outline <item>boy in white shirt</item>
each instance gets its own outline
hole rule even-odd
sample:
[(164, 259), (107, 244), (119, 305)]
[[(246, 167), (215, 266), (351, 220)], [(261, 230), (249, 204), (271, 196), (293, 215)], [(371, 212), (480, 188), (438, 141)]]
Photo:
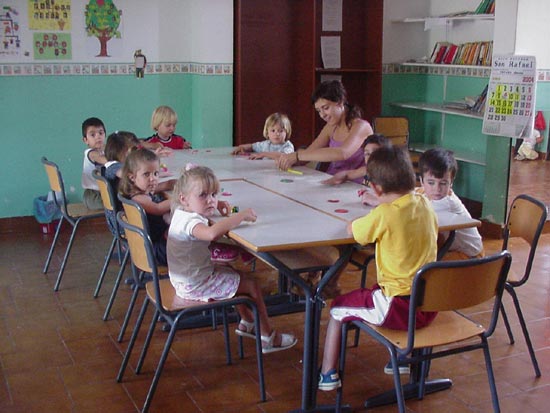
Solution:
[[(452, 151), (441, 148), (435, 148), (426, 151), (419, 157), (419, 169), (421, 176), (421, 180), (422, 188), (418, 189), (419, 192), (423, 192), (431, 201), (435, 212), (445, 211), (460, 215), (466, 216), (470, 218), (470, 214), (456, 194), (452, 190), (452, 185), (456, 175), (458, 167)], [(444, 259), (467, 259), (483, 255), (483, 245), (481, 236), (476, 228), (467, 228), (465, 229), (456, 230), (455, 238)], [(438, 242), (439, 243), (448, 237), (448, 233), (442, 233), (443, 239)]]

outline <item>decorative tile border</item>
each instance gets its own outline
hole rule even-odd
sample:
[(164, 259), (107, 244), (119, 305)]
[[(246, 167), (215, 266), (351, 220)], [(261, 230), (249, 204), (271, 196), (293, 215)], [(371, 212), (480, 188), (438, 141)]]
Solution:
[[(418, 74), (451, 75), (457, 76), (480, 77), (486, 78), (490, 77), (491, 69), (490, 67), (474, 67), (470, 66), (466, 67), (454, 66), (448, 66), (426, 65), (402, 64), (392, 63), (392, 64), (383, 64), (383, 74), (401, 73)], [(537, 71), (537, 81), (542, 82), (550, 82), (550, 69), (541, 69)]]
[[(34, 63), (2, 64), (0, 61), (0, 76), (62, 76), (85, 75), (134, 75), (135, 69), (134, 64), (120, 63), (44, 63), (38, 64)], [(185, 73), (220, 76), (233, 74), (233, 64), (173, 63), (148, 63), (145, 69), (145, 74), (164, 74)]]

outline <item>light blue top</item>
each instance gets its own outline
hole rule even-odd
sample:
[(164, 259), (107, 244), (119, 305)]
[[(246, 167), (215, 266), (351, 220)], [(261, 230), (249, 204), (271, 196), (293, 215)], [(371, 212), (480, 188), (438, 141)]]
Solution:
[(252, 144), (252, 152), (276, 152), (285, 153), (285, 154), (294, 152), (294, 146), (290, 141), (286, 141), (282, 144), (273, 144), (267, 139), (263, 141), (257, 142)]

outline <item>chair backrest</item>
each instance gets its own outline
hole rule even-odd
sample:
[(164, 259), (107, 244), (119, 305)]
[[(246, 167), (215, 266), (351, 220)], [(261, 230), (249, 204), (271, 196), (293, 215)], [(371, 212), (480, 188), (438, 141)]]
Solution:
[(93, 175), (98, 185), (102, 200), (104, 208), (115, 213), (118, 212), (116, 207), (117, 201), (116, 195), (112, 186), (108, 179), (106, 177), (102, 176), (99, 170), (94, 170)]
[(381, 117), (374, 117), (372, 126), (374, 132), (384, 135), (386, 139), (390, 141), (392, 145), (402, 147), (408, 148), (409, 138), (409, 122), (407, 117), (399, 117), (379, 116)]
[(411, 293), (411, 298), (409, 320), (409, 345), (414, 344), (415, 321), (415, 311), (442, 311), (459, 310), (480, 304), (494, 298), (492, 317), (486, 329), (486, 336), (491, 335), (498, 319), (501, 298), (511, 262), (511, 254), (507, 251), (502, 251), (497, 254), (482, 258), (454, 261), (439, 261), (430, 263), (422, 267), (414, 277)]
[(508, 248), (508, 242), (511, 237), (520, 237), (526, 241), (530, 246), (529, 256), (526, 265), (524, 274), (520, 283), (525, 282), (529, 276), (536, 250), (539, 238), (541, 234), (547, 218), (547, 210), (545, 205), (540, 201), (528, 195), (523, 194), (517, 196), (513, 201), (510, 208), (504, 232), (503, 243), (503, 250)]
[(53, 198), (61, 210), (64, 215), (68, 215), (67, 206), (67, 202), (65, 193), (64, 184), (61, 173), (57, 164), (48, 160), (46, 157), (42, 157), (41, 161), (43, 164), (49, 181), (50, 189), (53, 193)]
[(127, 198), (120, 194), (118, 194), (118, 198), (122, 204), (123, 209), (128, 223), (142, 229), (145, 233), (149, 234), (149, 230), (147, 217), (145, 212), (143, 208), (136, 202), (132, 200)]
[(151, 274), (155, 292), (155, 305), (160, 312), (164, 314), (164, 310), (159, 280), (158, 266), (157, 266), (153, 244), (146, 230), (138, 226), (132, 225), (130, 218), (127, 216), (125, 211), (120, 211), (117, 215), (118, 224), (123, 230), (125, 234), (132, 262), (136, 269), (143, 272)]

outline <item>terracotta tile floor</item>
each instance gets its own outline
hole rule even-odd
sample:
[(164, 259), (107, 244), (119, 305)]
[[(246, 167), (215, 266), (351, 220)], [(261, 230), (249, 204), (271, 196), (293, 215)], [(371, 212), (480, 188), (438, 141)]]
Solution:
[[(60, 257), (59, 253), (53, 260), (51, 272), (46, 276), (40, 272), (52, 237), (37, 233), (5, 235), (0, 238), (0, 412), (94, 412), (127, 413), (140, 411), (166, 334), (158, 329), (151, 349), (140, 376), (128, 368), (123, 384), (116, 383), (115, 378), (127, 341), (117, 343), (116, 338), (130, 295), (130, 287), (122, 286), (110, 320), (105, 322), (101, 319), (112, 285), (117, 265), (111, 267), (99, 298), (93, 300), (92, 295), (110, 237), (108, 233), (96, 225), (78, 235), (59, 293), (52, 292)], [(246, 343), (247, 356), (242, 361), (236, 357), (236, 339), (232, 333), (234, 365), (226, 366), (221, 331), (207, 328), (178, 332), (151, 408), (151, 412), (285, 412), (300, 406), (302, 335), (303, 313), (276, 317), (274, 323), (280, 330), (296, 332), (301, 341), (294, 349), (265, 356), (268, 402), (259, 403), (256, 367), (252, 343)], [(550, 381), (550, 235), (543, 235), (530, 282), (519, 291), (543, 376), (536, 380), (509, 297), (505, 302), (518, 341), (509, 346), (503, 325), (499, 324), (491, 346), (502, 412), (548, 412)], [(422, 401), (407, 401), (408, 412), (492, 412), (482, 353), (474, 352), (435, 361), (432, 366), (431, 377), (451, 377), (454, 384), (450, 390), (426, 396)], [(357, 411), (364, 411), (362, 404), (365, 398), (392, 387), (392, 377), (384, 375), (382, 369), (388, 358), (385, 350), (363, 336), (359, 347), (349, 351), (344, 399)], [(267, 290), (275, 288), (274, 273), (261, 265), (255, 273)], [(343, 275), (341, 284), (345, 292), (358, 284), (359, 272), (350, 268)], [(319, 403), (333, 403), (333, 392), (318, 394)], [(487, 318), (486, 306), (469, 310), (475, 317)], [(488, 240), (485, 245), (488, 252), (498, 250), (500, 241)], [(395, 412), (395, 405), (374, 409), (378, 412)], [(323, 313), (323, 338), (327, 313), (326, 309)], [(68, 235), (65, 231), (62, 241), (66, 242)]]

